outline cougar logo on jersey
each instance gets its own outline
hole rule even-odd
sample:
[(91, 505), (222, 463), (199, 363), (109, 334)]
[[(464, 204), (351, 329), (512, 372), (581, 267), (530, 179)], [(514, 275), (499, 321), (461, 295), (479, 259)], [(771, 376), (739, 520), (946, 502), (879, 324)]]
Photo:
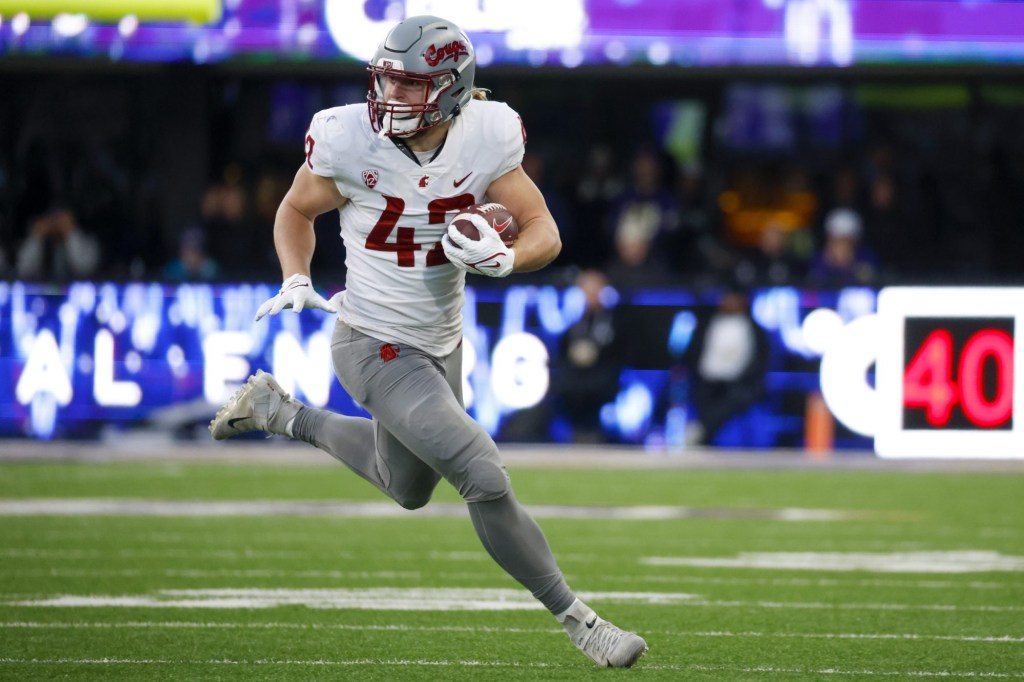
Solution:
[(429, 176), (425, 175), (419, 179), (418, 183), (418, 187), (423, 188), (427, 187), (430, 181)]
[(379, 353), (382, 364), (388, 362), (397, 358), (401, 351), (401, 348), (397, 344), (385, 343), (380, 346)]
[(460, 56), (468, 56), (469, 52), (467, 47), (463, 42), (455, 40), (445, 45), (437, 46), (431, 45), (427, 48), (424, 54), (424, 58), (428, 65), (432, 66), (436, 66), (441, 62), (451, 59), (457, 63)]
[(368, 188), (373, 189), (379, 181), (379, 171), (374, 169), (362, 170), (362, 176), (364, 183)]

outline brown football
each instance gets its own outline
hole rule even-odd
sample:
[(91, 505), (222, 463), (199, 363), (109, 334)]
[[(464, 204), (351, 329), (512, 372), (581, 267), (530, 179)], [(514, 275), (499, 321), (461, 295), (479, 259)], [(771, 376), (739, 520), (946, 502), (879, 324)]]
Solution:
[(480, 239), (479, 231), (469, 218), (470, 214), (480, 215), (489, 222), (501, 237), (506, 246), (513, 246), (519, 235), (519, 227), (517, 222), (505, 206), (497, 203), (484, 203), (472, 205), (461, 210), (451, 222), (461, 234), (475, 241)]

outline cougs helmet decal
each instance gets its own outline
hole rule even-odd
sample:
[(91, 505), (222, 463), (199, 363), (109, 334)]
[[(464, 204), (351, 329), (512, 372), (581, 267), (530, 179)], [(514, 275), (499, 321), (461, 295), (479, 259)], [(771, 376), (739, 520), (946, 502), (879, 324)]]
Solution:
[(424, 53), (424, 59), (428, 65), (435, 66), (441, 62), (450, 59), (458, 63), (459, 56), (464, 56), (469, 54), (469, 50), (463, 42), (459, 41), (453, 41), (445, 45), (438, 46), (430, 45)]

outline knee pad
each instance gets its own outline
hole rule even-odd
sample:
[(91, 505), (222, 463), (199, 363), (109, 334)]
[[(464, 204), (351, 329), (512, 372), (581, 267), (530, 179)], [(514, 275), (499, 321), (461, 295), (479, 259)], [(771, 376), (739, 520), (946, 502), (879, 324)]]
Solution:
[(422, 508), (428, 504), (432, 496), (432, 490), (427, 492), (419, 491), (413, 491), (403, 496), (395, 498), (395, 501), (402, 507), (407, 510), (414, 510)]
[(402, 479), (405, 488), (398, 492), (392, 486), (388, 487), (387, 494), (406, 510), (414, 510), (426, 506), (432, 498), (433, 493), (441, 477), (431, 470), (429, 474), (422, 474), (411, 478), (407, 477)]
[(495, 458), (481, 456), (472, 460), (464, 470), (464, 476), (457, 486), (460, 494), (466, 502), (484, 502), (498, 499), (506, 495), (511, 489), (508, 475), (504, 467), (500, 465)]

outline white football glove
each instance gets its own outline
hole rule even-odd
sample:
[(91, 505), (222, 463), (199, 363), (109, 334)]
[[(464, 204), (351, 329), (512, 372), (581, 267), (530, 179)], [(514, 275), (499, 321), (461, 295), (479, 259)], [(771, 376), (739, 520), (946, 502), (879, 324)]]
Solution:
[(257, 311), (255, 318), (257, 322), (267, 314), (276, 315), (284, 309), (290, 308), (297, 313), (306, 308), (317, 308), (334, 313), (338, 312), (335, 304), (326, 300), (315, 291), (309, 277), (299, 274), (294, 274), (285, 280), (278, 294), (264, 302)]
[(515, 251), (504, 244), (500, 236), (484, 217), (470, 213), (469, 218), (478, 229), (480, 234), (480, 239), (475, 241), (463, 235), (453, 226), (449, 224), (446, 235), (442, 237), (441, 243), (445, 254), (451, 263), (461, 270), (491, 277), (504, 277), (512, 273), (515, 257)]

